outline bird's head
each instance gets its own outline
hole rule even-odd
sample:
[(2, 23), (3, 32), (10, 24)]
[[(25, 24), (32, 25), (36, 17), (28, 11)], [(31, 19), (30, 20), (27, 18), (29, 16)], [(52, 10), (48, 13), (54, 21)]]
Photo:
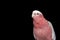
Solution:
[(40, 26), (46, 23), (46, 21), (43, 15), (40, 11), (36, 10), (35, 9), (32, 13), (33, 23), (34, 25), (39, 26), (40, 24)]
[(40, 11), (36, 10), (35, 9), (32, 13), (32, 17), (34, 21), (38, 22), (43, 19), (43, 15)]

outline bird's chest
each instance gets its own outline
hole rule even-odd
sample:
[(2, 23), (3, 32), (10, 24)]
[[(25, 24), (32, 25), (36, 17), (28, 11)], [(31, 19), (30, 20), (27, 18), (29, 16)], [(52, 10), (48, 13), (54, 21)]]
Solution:
[(41, 29), (35, 29), (34, 31), (35, 35), (39, 38), (42, 38), (50, 36), (51, 32), (52, 31), (48, 28), (45, 28)]

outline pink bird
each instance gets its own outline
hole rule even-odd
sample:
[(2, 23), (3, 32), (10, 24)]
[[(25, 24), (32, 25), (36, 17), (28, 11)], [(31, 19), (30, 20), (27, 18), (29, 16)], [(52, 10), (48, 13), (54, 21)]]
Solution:
[(34, 38), (37, 40), (55, 40), (55, 35), (54, 31), (52, 27), (52, 24), (47, 20), (46, 20), (41, 12), (37, 10), (35, 10), (32, 12), (33, 24), (34, 25), (33, 32)]

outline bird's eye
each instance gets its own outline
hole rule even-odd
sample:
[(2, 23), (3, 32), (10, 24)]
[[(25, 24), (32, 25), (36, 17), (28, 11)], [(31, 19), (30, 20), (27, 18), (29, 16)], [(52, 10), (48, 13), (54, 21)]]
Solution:
[(39, 13), (34, 13), (34, 15), (39, 15)]
[(39, 15), (39, 13), (36, 14)]
[(33, 14), (36, 15), (36, 13)]

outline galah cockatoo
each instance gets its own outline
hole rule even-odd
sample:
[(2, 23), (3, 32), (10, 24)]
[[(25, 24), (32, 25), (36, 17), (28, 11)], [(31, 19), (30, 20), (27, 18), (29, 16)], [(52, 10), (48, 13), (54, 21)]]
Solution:
[(52, 25), (51, 22), (50, 22), (44, 18), (43, 14), (39, 11), (38, 10), (34, 10), (32, 13), (33, 23), (34, 27), (33, 28), (33, 34), (35, 39), (38, 40), (56, 40), (56, 38), (54, 30)]

